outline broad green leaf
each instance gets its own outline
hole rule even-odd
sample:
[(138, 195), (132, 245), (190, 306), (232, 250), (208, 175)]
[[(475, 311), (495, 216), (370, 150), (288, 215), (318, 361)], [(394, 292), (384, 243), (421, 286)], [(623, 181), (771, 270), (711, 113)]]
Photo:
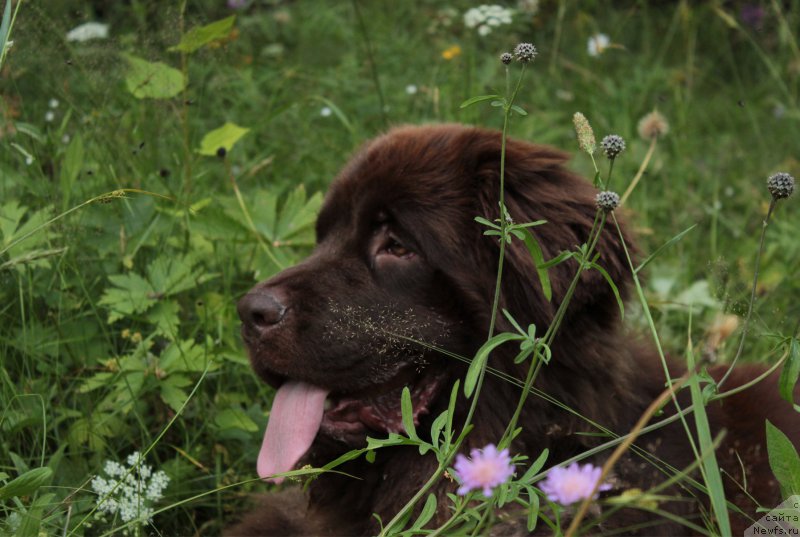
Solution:
[(137, 98), (169, 99), (184, 91), (186, 81), (182, 72), (162, 62), (150, 62), (129, 54), (122, 54), (128, 65), (125, 80), (127, 89)]
[(783, 367), (779, 382), (779, 390), (781, 397), (794, 406), (795, 410), (800, 411), (800, 405), (794, 403), (794, 390), (800, 375), (800, 340), (793, 338), (790, 341), (788, 358)]
[(87, 393), (101, 387), (107, 387), (115, 374), (110, 372), (99, 372), (90, 377), (83, 382), (78, 389), (78, 393)]
[(231, 32), (236, 17), (233, 15), (206, 25), (193, 28), (184, 34), (178, 44), (168, 49), (168, 51), (177, 51), (191, 53), (209, 43), (226, 38)]
[(169, 339), (174, 341), (177, 336), (180, 323), (180, 313), (181, 311), (179, 303), (175, 300), (161, 300), (146, 312), (147, 321), (155, 325), (155, 333)]
[(526, 229), (523, 237), (523, 241), (535, 265), (537, 271), (543, 294), (548, 302), (552, 300), (552, 289), (547, 269), (541, 268), (544, 264), (544, 260), (543, 253), (537, 241), (530, 231)]
[(198, 279), (202, 273), (200, 269), (193, 271), (196, 260), (192, 258), (191, 254), (179, 256), (160, 255), (147, 268), (148, 279), (156, 296), (160, 298), (174, 295), (195, 287)]
[(205, 370), (211, 357), (202, 345), (196, 343), (190, 339), (170, 344), (164, 351), (159, 360), (159, 365), (165, 372), (170, 373), (179, 371), (184, 372), (201, 372)]
[(214, 424), (220, 429), (240, 429), (251, 433), (259, 431), (259, 427), (243, 410), (237, 407), (229, 407), (217, 413), (214, 419)]
[(459, 108), (463, 109), (478, 103), (486, 101), (500, 98), (502, 96), (495, 94), (490, 95), (485, 95), (473, 97), (462, 102)]
[(216, 156), (219, 149), (223, 147), (226, 151), (230, 151), (236, 142), (250, 130), (250, 129), (241, 127), (231, 122), (226, 122), (223, 126), (207, 133), (201, 141), (200, 147), (197, 151), (200, 155)]
[(41, 487), (49, 483), (52, 477), (53, 473), (52, 469), (48, 467), (41, 467), (26, 471), (4, 486), (0, 487), (0, 500), (5, 500), (14, 497), (31, 495)]
[(178, 413), (188, 398), (186, 391), (181, 388), (167, 384), (162, 384), (160, 392), (161, 399), (174, 411)]
[(401, 400), (401, 410), (402, 420), (406, 433), (410, 438), (414, 439), (418, 438), (415, 428), (413, 417), (413, 407), (409, 387), (405, 386), (402, 391)]
[(485, 343), (477, 352), (469, 367), (464, 383), (464, 393), (467, 398), (471, 397), (477, 383), (480, 373), (482, 372), (490, 353), (496, 348), (506, 342), (513, 340), (525, 339), (517, 334), (505, 332), (494, 336)]
[(784, 497), (800, 494), (800, 458), (793, 444), (783, 432), (767, 420), (766, 425), (767, 448), (769, 463), (773, 473), (780, 484)]
[(110, 310), (108, 323), (112, 323), (122, 318), (145, 311), (156, 303), (156, 294), (150, 283), (136, 273), (127, 273), (129, 274), (110, 275), (109, 279), (114, 286), (105, 290), (98, 302), (100, 305), (107, 306)]
[(432, 519), (436, 512), (437, 502), (435, 494), (430, 493), (427, 498), (424, 506), (417, 519), (409, 530), (409, 535), (413, 533), (415, 530), (419, 530), (422, 528)]

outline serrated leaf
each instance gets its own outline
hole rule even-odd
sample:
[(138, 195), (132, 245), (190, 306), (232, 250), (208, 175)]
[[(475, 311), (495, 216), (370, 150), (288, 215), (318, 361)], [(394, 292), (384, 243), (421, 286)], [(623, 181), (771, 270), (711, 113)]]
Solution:
[(800, 494), (800, 458), (795, 447), (786, 435), (779, 429), (767, 420), (766, 425), (767, 448), (770, 467), (780, 485), (785, 498), (795, 494)]
[(461, 103), (460, 107), (458, 108), (463, 109), (478, 103), (499, 98), (502, 96), (495, 94), (490, 95), (485, 95), (473, 97), (468, 99)]
[(109, 279), (114, 286), (105, 290), (98, 303), (107, 307), (111, 310), (109, 314), (109, 324), (122, 318), (144, 312), (156, 302), (154, 290), (148, 281), (135, 273), (126, 274), (110, 275)]
[(230, 122), (226, 122), (223, 126), (209, 132), (201, 139), (200, 147), (197, 151), (200, 155), (216, 156), (219, 149), (223, 147), (226, 151), (230, 151), (236, 142), (251, 129), (241, 127), (234, 123)]
[(168, 51), (177, 51), (191, 53), (197, 50), (205, 45), (214, 41), (222, 40), (230, 35), (236, 16), (233, 15), (206, 25), (193, 28), (184, 34), (178, 44), (169, 48)]
[(530, 231), (526, 229), (524, 234), (523, 241), (535, 265), (541, 286), (543, 294), (548, 302), (552, 300), (552, 288), (547, 269), (541, 267), (545, 264), (543, 253), (537, 241)]
[(201, 372), (205, 370), (211, 358), (202, 345), (195, 344), (193, 340), (183, 340), (183, 341), (172, 343), (164, 350), (159, 360), (159, 365), (165, 372), (170, 373), (179, 371), (186, 372)]
[(800, 405), (794, 403), (794, 390), (800, 376), (800, 342), (797, 338), (792, 338), (789, 345), (789, 350), (788, 357), (782, 371), (779, 382), (779, 391), (782, 398), (794, 406), (795, 410), (800, 411)]
[(253, 433), (259, 430), (258, 426), (243, 410), (237, 407), (224, 409), (215, 415), (214, 422), (219, 429), (240, 429), (247, 432)]
[(177, 412), (181, 409), (188, 397), (186, 391), (181, 388), (167, 384), (162, 384), (160, 392), (161, 399), (174, 411)]
[(6, 500), (14, 497), (31, 495), (41, 487), (49, 483), (52, 477), (53, 473), (52, 469), (48, 467), (41, 467), (26, 471), (4, 486), (0, 487), (0, 500)]
[(162, 62), (150, 62), (129, 54), (122, 54), (128, 65), (125, 80), (127, 89), (137, 98), (169, 99), (184, 91), (186, 81), (182, 72)]
[(464, 393), (467, 398), (471, 397), (474, 390), (480, 374), (484, 367), (490, 353), (496, 348), (506, 342), (513, 340), (523, 339), (521, 335), (506, 332), (494, 336), (487, 341), (477, 352), (470, 365), (464, 381)]

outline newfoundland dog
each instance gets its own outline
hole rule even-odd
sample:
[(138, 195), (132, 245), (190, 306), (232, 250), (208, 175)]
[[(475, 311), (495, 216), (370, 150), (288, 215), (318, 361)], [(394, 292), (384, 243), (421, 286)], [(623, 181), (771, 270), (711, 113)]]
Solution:
[[(402, 388), (410, 389), (418, 431), (429, 431), (432, 419), (446, 409), (453, 381), (464, 376), (467, 366), (453, 355), (471, 358), (487, 338), (499, 255), (498, 237), (487, 236), (474, 218), (498, 219), (501, 133), (457, 125), (398, 127), (366, 144), (333, 182), (316, 224), (317, 246), (308, 259), (253, 288), (238, 304), (243, 336), (256, 374), (277, 389), (256, 467), (262, 479), (308, 464), (319, 467), (372, 438), (403, 431), (400, 406)], [(536, 458), (547, 447), (550, 467), (605, 441), (594, 424), (624, 435), (665, 387), (665, 373), (656, 352), (624, 331), (616, 298), (599, 271), (583, 272), (551, 349), (553, 358), (542, 368), (518, 422), (522, 428), (510, 451)], [(263, 504), (227, 533), (231, 535), (375, 535), (436, 470), (435, 457), (400, 446), (377, 450), (375, 460), (355, 459), (315, 479), (305, 491), (294, 485), (265, 497)], [(800, 417), (779, 397), (774, 374), (758, 386), (708, 406), (713, 435), (725, 432), (716, 452), (736, 535), (754, 521), (758, 504), (772, 509), (781, 499), (766, 453), (765, 418), (800, 445)], [(533, 230), (546, 260), (586, 242), (596, 215), (594, 187), (564, 167), (568, 156), (553, 148), (510, 139), (506, 150), (505, 203), (514, 222), (547, 221)], [(578, 268), (574, 260), (549, 268), (553, 299), (546, 300), (529, 252), (516, 238), (507, 249), (499, 303), (523, 326), (533, 324), (544, 333)], [(696, 461), (684, 428), (676, 423), (642, 436), (615, 466), (604, 498), (635, 489), (647, 490)], [(713, 517), (696, 468), (692, 485), (685, 479), (659, 492), (658, 509), (672, 513), (671, 519), (655, 515), (644, 506), (619, 510), (590, 531), (637, 535), (686, 535)], [(513, 363), (518, 350), (507, 344), (494, 351), (489, 364), (499, 375), (487, 375), (463, 453), (499, 441), (522, 391), (502, 376), (524, 378), (528, 365)], [(626, 299), (632, 274), (618, 232), (608, 225), (597, 244), (599, 260)], [(440, 506), (431, 527), (449, 517), (447, 495), (459, 485), (445, 476), (434, 487)], [(525, 534), (524, 515), (507, 512), (493, 534)], [(724, 390), (734, 389), (764, 371), (758, 366), (739, 367), (726, 381)], [(462, 424), (469, 402), (460, 396), (453, 422)], [(499, 315), (497, 332), (514, 328)], [(680, 376), (684, 369), (673, 359), (671, 376)], [(602, 465), (611, 450), (588, 459)], [(671, 402), (655, 420), (675, 411)], [(680, 390), (679, 400), (687, 405), (687, 390)], [(719, 379), (725, 367), (710, 370)]]

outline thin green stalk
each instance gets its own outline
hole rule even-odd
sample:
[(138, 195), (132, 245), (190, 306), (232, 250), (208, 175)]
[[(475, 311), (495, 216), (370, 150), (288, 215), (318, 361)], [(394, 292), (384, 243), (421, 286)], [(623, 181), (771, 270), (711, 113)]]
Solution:
[(372, 43), (357, 0), (352, 0), (352, 3), (361, 35), (364, 41), (372, 78), (379, 101), (380, 111), (380, 115), (382, 122), (384, 128), (388, 127), (389, 122), (386, 112), (385, 100), (373, 52)]

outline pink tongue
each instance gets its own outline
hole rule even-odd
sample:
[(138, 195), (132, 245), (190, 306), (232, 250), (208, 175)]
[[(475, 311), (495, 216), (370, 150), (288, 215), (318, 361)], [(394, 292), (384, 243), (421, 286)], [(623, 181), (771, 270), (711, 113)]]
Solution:
[[(274, 474), (290, 471), (310, 447), (319, 429), (324, 411), (324, 403), (329, 391), (300, 381), (286, 381), (278, 390), (275, 396), (257, 463), (258, 474), (263, 480)], [(281, 483), (284, 478), (279, 477), (267, 480), (276, 483)]]

